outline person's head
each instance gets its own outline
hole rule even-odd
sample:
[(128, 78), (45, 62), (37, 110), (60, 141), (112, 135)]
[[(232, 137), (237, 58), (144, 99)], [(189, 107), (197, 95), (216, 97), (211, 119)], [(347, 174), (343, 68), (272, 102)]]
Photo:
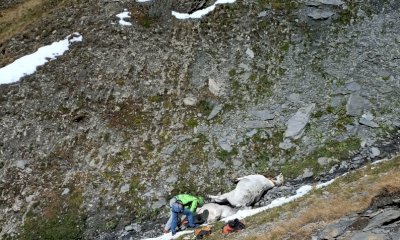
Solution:
[(204, 197), (200, 196), (196, 197), (198, 198), (198, 205), (201, 206), (204, 204)]

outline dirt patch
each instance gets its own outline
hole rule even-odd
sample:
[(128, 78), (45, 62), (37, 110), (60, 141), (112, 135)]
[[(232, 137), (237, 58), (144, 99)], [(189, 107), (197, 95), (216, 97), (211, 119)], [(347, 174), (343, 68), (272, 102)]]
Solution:
[(396, 187), (390, 187), (390, 186), (382, 189), (382, 190), (378, 195), (373, 198), (371, 202), (370, 209), (376, 210), (377, 209), (388, 206), (393, 205), (400, 205), (400, 188)]
[(22, 31), (37, 18), (41, 16), (45, 10), (42, 6), (46, 0), (27, 0), (22, 3), (18, 4), (14, 7), (3, 10), (0, 11), (0, 43), (1, 43), (10, 38), (14, 34)]

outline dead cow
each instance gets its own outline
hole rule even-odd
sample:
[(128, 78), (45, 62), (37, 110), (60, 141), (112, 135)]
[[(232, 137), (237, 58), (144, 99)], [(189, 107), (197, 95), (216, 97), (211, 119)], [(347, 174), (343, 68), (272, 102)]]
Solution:
[(265, 193), (270, 189), (274, 187), (282, 184), (284, 180), (282, 173), (276, 177), (276, 180), (272, 180), (267, 178), (262, 175), (250, 175), (236, 179), (237, 184), (235, 189), (227, 193), (218, 196), (214, 196), (210, 195), (209, 197), (217, 203), (224, 203), (229, 202), (229, 204), (235, 207), (246, 207), (251, 206), (258, 202)]
[(207, 203), (202, 206), (202, 207), (197, 209), (196, 212), (198, 214), (202, 214), (207, 211), (208, 215), (204, 220), (208, 223), (216, 222), (220, 219), (228, 217), (236, 213), (238, 211), (237, 210), (227, 205), (221, 205), (214, 203)]

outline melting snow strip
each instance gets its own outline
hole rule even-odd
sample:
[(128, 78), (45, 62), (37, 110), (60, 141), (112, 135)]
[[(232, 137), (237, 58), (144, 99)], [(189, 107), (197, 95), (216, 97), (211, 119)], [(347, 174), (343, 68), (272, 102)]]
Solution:
[(124, 20), (125, 19), (129, 19), (131, 18), (130, 14), (132, 14), (126, 9), (124, 9), (124, 12), (117, 14), (116, 17), (119, 18), (119, 24), (125, 26), (130, 26), (133, 24)]
[(55, 42), (50, 45), (45, 46), (41, 47), (35, 52), (29, 55), (24, 56), (16, 60), (12, 63), (0, 69), (0, 84), (7, 84), (19, 81), (23, 77), (34, 73), (39, 65), (40, 67), (49, 61), (56, 59), (56, 57), (63, 55), (69, 48), (70, 45), (75, 42), (82, 42), (82, 36), (78, 33), (74, 33), (68, 36), (63, 40)]
[(222, 4), (233, 3), (237, 0), (217, 0), (214, 4), (206, 8), (199, 10), (196, 11), (190, 14), (186, 13), (180, 13), (173, 11), (172, 10), (172, 15), (176, 17), (178, 19), (197, 19), (201, 18), (214, 10), (217, 4)]

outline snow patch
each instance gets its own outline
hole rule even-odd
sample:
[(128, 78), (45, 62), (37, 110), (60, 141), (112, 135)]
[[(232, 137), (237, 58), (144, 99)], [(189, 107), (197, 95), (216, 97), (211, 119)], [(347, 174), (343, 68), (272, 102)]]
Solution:
[(176, 17), (178, 19), (197, 19), (201, 18), (211, 12), (215, 9), (216, 5), (221, 4), (233, 3), (237, 1), (235, 0), (217, 0), (214, 4), (206, 8), (199, 10), (196, 11), (190, 14), (186, 13), (180, 13), (173, 11), (172, 10), (172, 15)]
[(7, 84), (19, 81), (23, 77), (34, 73), (39, 65), (40, 67), (49, 61), (56, 59), (56, 57), (63, 55), (69, 48), (70, 45), (75, 42), (81, 42), (83, 38), (79, 33), (74, 33), (68, 36), (63, 40), (55, 42), (50, 45), (45, 46), (41, 47), (35, 52), (29, 55), (24, 56), (16, 60), (12, 63), (0, 69), (0, 84)]
[(119, 18), (119, 24), (125, 26), (130, 26), (133, 24), (127, 21), (124, 20), (126, 19), (130, 19), (131, 17), (131, 13), (126, 9), (124, 9), (124, 12), (117, 14), (116, 17)]

